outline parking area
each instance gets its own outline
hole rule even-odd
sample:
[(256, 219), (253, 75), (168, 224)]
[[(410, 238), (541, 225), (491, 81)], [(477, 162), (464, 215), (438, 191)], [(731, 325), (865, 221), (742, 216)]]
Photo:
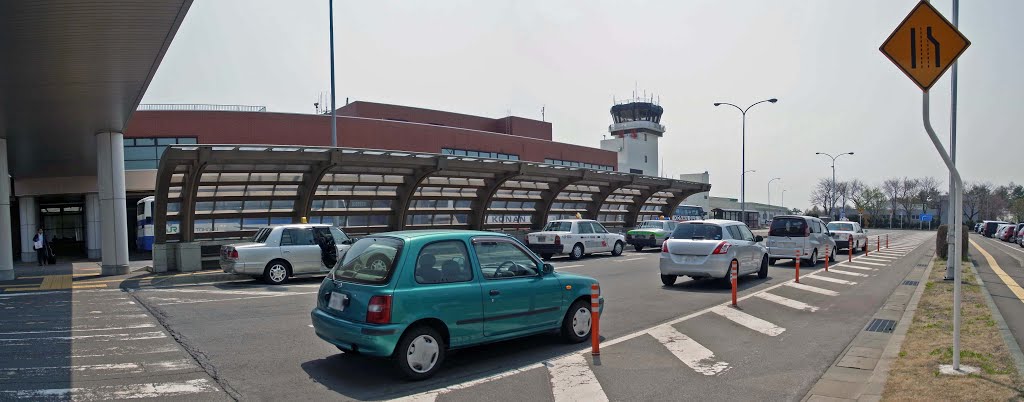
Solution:
[[(826, 274), (820, 262), (816, 268), (801, 267), (801, 283), (794, 283), (794, 263), (784, 260), (770, 268), (767, 279), (746, 276), (739, 281), (740, 309), (727, 307), (730, 291), (717, 281), (680, 279), (674, 286), (662, 286), (658, 274), (659, 250), (636, 252), (629, 250), (619, 257), (593, 256), (576, 261), (556, 257), (552, 262), (558, 271), (583, 274), (600, 280), (606, 306), (601, 322), (602, 356), (594, 360), (583, 346), (563, 343), (557, 335), (541, 335), (457, 351), (449, 355), (438, 375), (424, 382), (403, 381), (388, 361), (342, 353), (314, 335), (309, 316), (321, 278), (302, 278), (277, 287), (249, 280), (160, 288), (73, 290), (0, 295), (0, 305), (13, 319), (0, 322), (0, 353), (25, 357), (0, 363), (0, 374), (33, 370), (64, 379), (61, 387), (15, 375), (0, 376), (0, 399), (64, 398), (73, 387), (76, 399), (118, 399), (140, 396), (171, 399), (316, 400), (481, 400), (492, 395), (513, 395), (526, 400), (675, 400), (800, 399), (831, 364), (920, 259), (926, 255), (934, 233), (905, 231), (871, 233), (890, 237), (890, 248), (846, 262), (843, 254)], [(73, 318), (58, 322), (62, 312)]]

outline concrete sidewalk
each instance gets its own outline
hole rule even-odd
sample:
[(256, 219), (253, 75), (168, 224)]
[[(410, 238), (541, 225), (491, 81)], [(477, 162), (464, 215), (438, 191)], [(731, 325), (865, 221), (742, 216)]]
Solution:
[(930, 246), (925, 254), (921, 256), (912, 270), (906, 277), (902, 285), (896, 288), (885, 303), (865, 326), (879, 325), (880, 332), (862, 330), (805, 396), (802, 401), (877, 401), (881, 399), (892, 363), (897, 359), (903, 342), (910, 327), (919, 302), (926, 286), (931, 269), (931, 261), (934, 255), (934, 246)]
[(249, 276), (224, 273), (218, 269), (181, 273), (165, 273), (155, 274), (149, 271), (152, 264), (149, 260), (130, 261), (130, 272), (124, 275), (100, 276), (100, 263), (95, 261), (84, 261), (60, 263), (55, 265), (39, 266), (35, 264), (19, 264), (15, 266), (16, 280), (0, 282), (0, 293), (64, 290), (71, 289), (129, 289), (150, 286), (156, 287), (240, 280), (252, 280)]

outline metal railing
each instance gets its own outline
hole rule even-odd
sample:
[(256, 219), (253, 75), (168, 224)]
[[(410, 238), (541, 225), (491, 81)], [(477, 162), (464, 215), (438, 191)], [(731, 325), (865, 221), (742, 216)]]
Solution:
[(140, 111), (220, 111), (243, 112), (266, 112), (266, 106), (250, 105), (229, 105), (207, 104), (140, 104), (137, 109)]

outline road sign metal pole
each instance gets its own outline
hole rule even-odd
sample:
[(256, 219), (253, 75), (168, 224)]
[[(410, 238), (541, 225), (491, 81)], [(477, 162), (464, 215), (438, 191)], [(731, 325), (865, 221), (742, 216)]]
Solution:
[[(957, 113), (958, 63), (954, 62), (951, 74), (951, 97), (950, 132), (950, 158), (954, 165), (956, 160), (956, 143)], [(962, 211), (957, 211), (952, 208), (953, 180), (952, 175), (950, 175), (949, 192), (950, 196), (949, 217), (947, 226), (954, 221), (953, 215), (958, 213), (962, 215)], [(958, 28), (959, 0), (952, 0), (952, 25)], [(954, 269), (948, 257), (947, 259), (945, 280), (951, 280), (954, 278)], [(950, 232), (947, 230), (947, 257), (952, 255), (954, 247), (958, 244), (952, 241), (948, 241)]]
[[(952, 252), (949, 256), (949, 260), (952, 260), (953, 274), (953, 299), (953, 369), (959, 371), (960, 365), (961, 287), (961, 247), (959, 247), (963, 235), (962, 230), (962, 213), (954, 213), (952, 222), (954, 237)], [(951, 197), (953, 201), (953, 211), (962, 211), (962, 195), (963, 185), (961, 177), (951, 158), (944, 148), (934, 131), (930, 122), (930, 99), (928, 91), (923, 93), (923, 122), (926, 130), (937, 151), (950, 171), (954, 188)]]

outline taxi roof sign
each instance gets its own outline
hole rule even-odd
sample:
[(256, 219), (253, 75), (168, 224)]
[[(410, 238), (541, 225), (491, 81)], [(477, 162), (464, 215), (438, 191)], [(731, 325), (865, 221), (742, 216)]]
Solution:
[(961, 33), (932, 6), (926, 1), (921, 0), (880, 47), (880, 51), (884, 54), (902, 71), (924, 91), (928, 91), (966, 49), (971, 42)]

